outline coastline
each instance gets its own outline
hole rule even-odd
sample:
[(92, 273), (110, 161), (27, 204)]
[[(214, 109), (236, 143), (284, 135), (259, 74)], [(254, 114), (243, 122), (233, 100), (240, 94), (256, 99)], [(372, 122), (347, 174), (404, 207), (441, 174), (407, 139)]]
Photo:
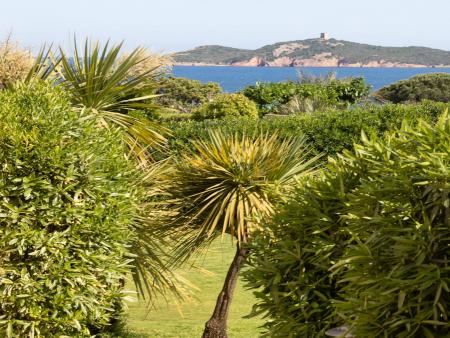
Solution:
[(183, 67), (224, 67), (247, 68), (298, 68), (303, 67), (326, 68), (403, 68), (407, 69), (424, 68), (434, 69), (438, 68), (450, 68), (450, 65), (413, 65), (415, 64), (407, 65), (403, 64), (375, 65), (371, 65), (367, 64), (363, 65), (351, 64), (329, 65), (318, 64), (298, 65), (252, 65), (230, 64), (222, 64), (200, 63), (193, 63), (180, 62), (171, 64), (174, 66)]

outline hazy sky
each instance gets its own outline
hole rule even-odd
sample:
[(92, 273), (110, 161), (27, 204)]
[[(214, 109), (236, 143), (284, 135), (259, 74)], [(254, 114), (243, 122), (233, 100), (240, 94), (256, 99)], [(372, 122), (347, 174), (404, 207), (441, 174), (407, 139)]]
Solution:
[(206, 44), (218, 44), (243, 48), (254, 48), (276, 42), (318, 37), (320, 32), (328, 32), (333, 38), (372, 44), (396, 46), (419, 45), (450, 50), (450, 0), (264, 0), (86, 0), (0, 0), (0, 34), (4, 36), (12, 30), (14, 38), (36, 49), (42, 42), (67, 43), (75, 33), (78, 37), (89, 36), (98, 39), (110, 38), (115, 41), (126, 40), (128, 46), (132, 47), (141, 44), (156, 50), (175, 51)]

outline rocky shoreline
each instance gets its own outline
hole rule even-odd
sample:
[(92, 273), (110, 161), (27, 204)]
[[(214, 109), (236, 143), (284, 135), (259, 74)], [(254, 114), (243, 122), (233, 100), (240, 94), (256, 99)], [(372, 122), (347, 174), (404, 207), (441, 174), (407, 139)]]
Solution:
[(272, 62), (262, 62), (254, 59), (247, 61), (224, 64), (220, 64), (197, 62), (194, 63), (190, 62), (175, 62), (173, 66), (189, 66), (208, 67), (206, 66), (215, 67), (225, 67), (229, 66), (234, 67), (316, 67), (320, 68), (321, 67), (325, 68), (329, 67), (344, 68), (450, 68), (450, 65), (431, 65), (397, 63), (381, 61), (382, 62), (377, 62), (373, 61), (368, 63), (348, 63), (336, 61), (331, 62), (327, 61), (322, 62), (309, 60), (298, 60), (294, 62), (290, 62), (286, 60), (276, 60)]

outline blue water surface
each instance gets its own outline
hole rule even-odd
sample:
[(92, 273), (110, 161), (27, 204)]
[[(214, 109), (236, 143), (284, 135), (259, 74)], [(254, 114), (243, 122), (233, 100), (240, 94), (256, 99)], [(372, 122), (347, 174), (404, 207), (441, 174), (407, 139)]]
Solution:
[(222, 66), (218, 67), (210, 66), (174, 66), (173, 70), (174, 76), (199, 80), (202, 82), (218, 82), (226, 92), (236, 92), (249, 85), (253, 85), (257, 82), (277, 82), (289, 80), (297, 80), (299, 70), (305, 73), (318, 76), (327, 74), (330, 72), (335, 72), (338, 78), (353, 77), (364, 77), (367, 83), (375, 90), (400, 80), (409, 78), (418, 74), (442, 72), (450, 73), (450, 68), (369, 68), (305, 67), (300, 68), (286, 67), (234, 67)]

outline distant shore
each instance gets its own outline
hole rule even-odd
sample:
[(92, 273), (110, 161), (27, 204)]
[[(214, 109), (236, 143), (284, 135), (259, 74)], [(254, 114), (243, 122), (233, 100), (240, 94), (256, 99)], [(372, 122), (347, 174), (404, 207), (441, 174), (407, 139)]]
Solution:
[(237, 64), (223, 64), (201, 63), (191, 63), (180, 62), (172, 64), (175, 66), (203, 67), (233, 67), (240, 68), (244, 67), (257, 68), (299, 68), (303, 67), (326, 68), (428, 68), (432, 69), (441, 68), (450, 68), (450, 65), (437, 65), (429, 66), (431, 65), (408, 64), (388, 64), (372, 65), (368, 64), (362, 65), (351, 64), (331, 65), (316, 64), (300, 65), (259, 65)]

